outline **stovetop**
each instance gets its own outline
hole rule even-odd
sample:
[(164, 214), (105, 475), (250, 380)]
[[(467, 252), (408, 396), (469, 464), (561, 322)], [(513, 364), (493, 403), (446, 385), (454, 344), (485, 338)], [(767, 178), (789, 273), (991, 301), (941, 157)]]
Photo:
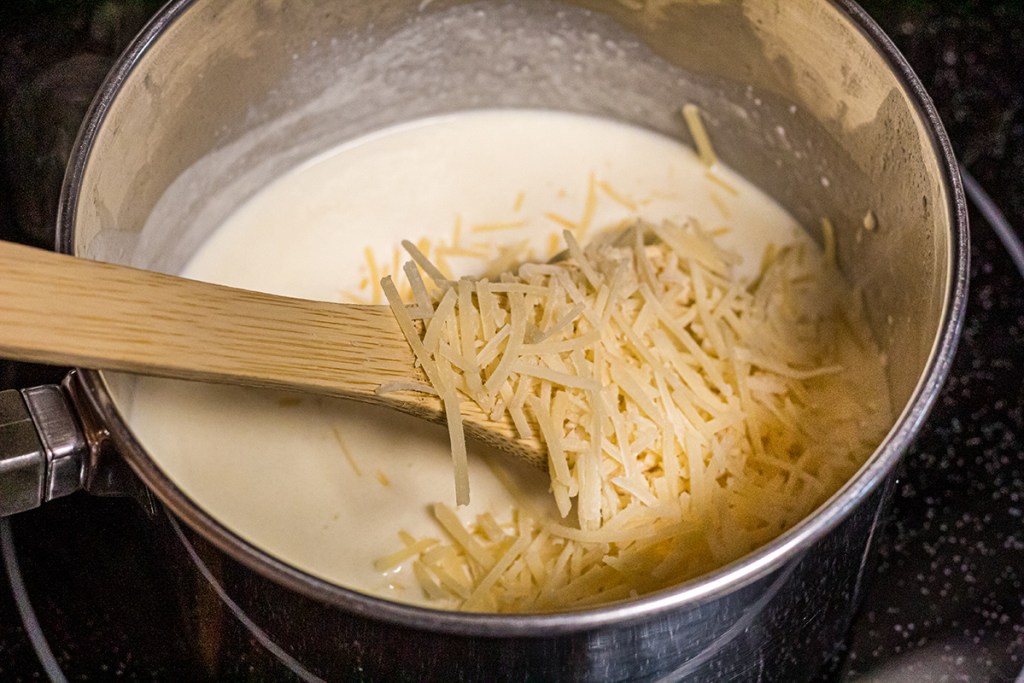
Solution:
[[(850, 635), (825, 677), (832, 680), (953, 681), (1024, 681), (1024, 429), (1024, 281), (995, 230), (976, 207), (972, 209), (971, 288), (967, 320), (952, 375), (925, 428), (905, 460), (891, 513), (879, 541), (879, 561)], [(151, 520), (135, 502), (74, 495), (0, 523), (0, 542), (6, 574), (0, 571), (0, 680), (68, 679), (301, 679), (303, 672), (218, 595), (217, 571), (195, 553), (203, 581), (184, 583), (165, 561), (168, 544), (182, 547), (171, 519)], [(151, 0), (47, 1), (0, 7), (0, 237), (49, 247), (63, 168), (87, 104), (118, 53), (159, 5)], [(1024, 2), (873, 0), (862, 3), (901, 48), (934, 98), (961, 161), (988, 194), (1008, 220), (1021, 236), (1024, 218)], [(57, 369), (0, 362), (0, 389), (57, 381), (64, 372)]]

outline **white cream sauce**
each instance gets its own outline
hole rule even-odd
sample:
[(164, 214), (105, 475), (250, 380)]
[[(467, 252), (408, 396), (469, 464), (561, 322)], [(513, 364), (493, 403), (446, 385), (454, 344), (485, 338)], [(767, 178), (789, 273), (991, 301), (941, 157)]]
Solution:
[[(639, 215), (649, 220), (697, 218), (706, 229), (729, 228), (721, 243), (744, 256), (744, 271), (753, 272), (766, 246), (808, 239), (792, 218), (766, 196), (727, 168), (713, 169), (729, 187), (710, 179), (690, 148), (663, 136), (606, 120), (553, 112), (501, 110), (462, 113), (389, 129), (346, 144), (275, 180), (240, 208), (195, 255), (183, 274), (192, 278), (285, 295), (330, 301), (373, 300), (371, 277), (392, 271), (393, 251), (402, 239), (451, 240), (457, 222), (464, 247), (496, 254), (496, 245), (513, 245), (529, 239), (535, 259), (550, 256), (550, 236), (562, 233), (562, 221), (578, 222), (593, 208), (589, 233)], [(397, 532), (442, 537), (427, 507), (438, 500), (454, 504), (453, 478), (445, 429), (382, 409), (317, 398), (165, 380), (141, 379), (130, 412), (131, 426), (156, 461), (185, 493), (236, 533), (295, 567), (338, 584), (402, 601), (426, 604), (407, 567), (383, 575), (373, 568), (374, 560), (401, 547)], [(517, 496), (544, 514), (555, 515), (544, 476), (477, 449), (471, 456), (471, 505), (459, 512), (466, 520), (486, 509), (503, 518)], [(479, 274), (484, 261), (474, 258), (449, 258), (456, 275)], [(520, 492), (514, 496), (501, 480), (510, 478)], [(365, 248), (372, 250), (375, 265), (370, 267)]]

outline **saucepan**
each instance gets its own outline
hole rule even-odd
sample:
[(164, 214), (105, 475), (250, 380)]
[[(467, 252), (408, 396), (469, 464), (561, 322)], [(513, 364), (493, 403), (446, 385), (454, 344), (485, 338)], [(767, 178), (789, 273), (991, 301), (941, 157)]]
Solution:
[(380, 0), (372, 3), (334, 0), (178, 0), (165, 7), (141, 33), (107, 78), (87, 116), (69, 165), (60, 205), (57, 248), (81, 256), (175, 273), (224, 218), (269, 180), (324, 150), (364, 133), (408, 120), (469, 109), (503, 107), (554, 109), (617, 119), (691, 142), (678, 108), (685, 102), (699, 105), (719, 157), (772, 196), (806, 226), (831, 216), (841, 269), (862, 292), (868, 319), (888, 361), (890, 399), (899, 416), (886, 438), (856, 475), (813, 514), (770, 544), (726, 567), (663, 592), (603, 607), (541, 615), (463, 614), (404, 605), (354, 592), (294, 568), (233, 533), (174, 484), (137, 440), (125, 415), (134, 379), (90, 370), (75, 370), (63, 384), (5, 393), (0, 402), (8, 436), (0, 471), (6, 514), (80, 489), (156, 500), (192, 540), (239, 569), (224, 588), (307, 674), (332, 678), (436, 680), (660, 680), (805, 679), (815, 674), (841, 643), (859, 599), (876, 532), (895, 480), (894, 471), (932, 405), (948, 371), (963, 318), (967, 280), (967, 214), (954, 156), (928, 95), (890, 41), (861, 9), (850, 0)]

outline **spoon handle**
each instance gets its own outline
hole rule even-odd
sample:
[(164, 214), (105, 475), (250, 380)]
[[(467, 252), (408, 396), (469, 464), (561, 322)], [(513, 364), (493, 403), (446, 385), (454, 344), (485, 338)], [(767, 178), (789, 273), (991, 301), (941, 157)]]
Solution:
[(376, 402), (374, 391), (381, 383), (393, 381), (425, 381), (388, 307), (315, 302), (226, 287), (118, 265), (93, 261), (0, 241), (0, 357), (33, 362), (132, 372), (159, 376), (315, 392)]

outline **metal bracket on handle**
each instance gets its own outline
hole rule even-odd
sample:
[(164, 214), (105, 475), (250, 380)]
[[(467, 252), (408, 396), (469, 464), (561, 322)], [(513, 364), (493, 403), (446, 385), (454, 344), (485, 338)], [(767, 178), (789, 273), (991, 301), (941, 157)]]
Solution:
[(0, 516), (5, 516), (37, 507), (44, 502), (67, 495), (82, 488), (84, 468), (90, 447), (63, 391), (57, 385), (45, 385), (21, 390), (0, 391)]

